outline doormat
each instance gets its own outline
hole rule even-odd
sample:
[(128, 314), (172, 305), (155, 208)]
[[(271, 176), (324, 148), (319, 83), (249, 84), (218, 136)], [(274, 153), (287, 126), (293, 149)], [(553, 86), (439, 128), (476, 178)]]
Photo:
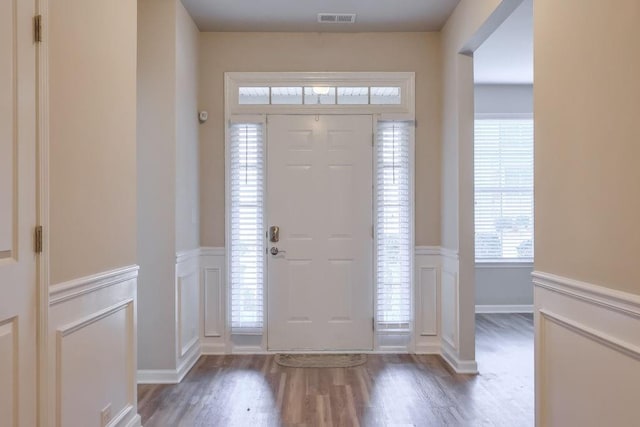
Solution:
[(364, 354), (277, 354), (274, 359), (280, 366), (299, 368), (345, 368), (358, 366), (366, 363), (368, 357)]

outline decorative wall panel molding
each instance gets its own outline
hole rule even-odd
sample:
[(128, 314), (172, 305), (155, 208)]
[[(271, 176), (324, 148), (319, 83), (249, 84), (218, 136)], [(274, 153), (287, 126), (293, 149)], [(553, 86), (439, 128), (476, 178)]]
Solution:
[(202, 281), (201, 285), (203, 298), (201, 305), (202, 309), (202, 316), (203, 332), (201, 336), (202, 350), (204, 354), (218, 354), (225, 353), (231, 347), (227, 345), (226, 320), (226, 263), (225, 248), (217, 248), (210, 247), (201, 249), (200, 267)]
[(105, 407), (110, 406), (109, 427), (140, 426), (140, 418), (137, 413), (137, 395), (136, 372), (137, 359), (136, 290), (138, 266), (129, 266), (52, 286), (50, 291), (51, 299), (49, 318), (49, 340), (54, 351), (49, 351), (49, 397), (55, 400), (49, 406), (49, 417), (57, 426), (78, 425), (95, 425)]
[(635, 401), (640, 392), (640, 305), (640, 296), (543, 272), (534, 272), (534, 318), (536, 334), (535, 358), (536, 380), (536, 425), (634, 425), (640, 417), (640, 409)]

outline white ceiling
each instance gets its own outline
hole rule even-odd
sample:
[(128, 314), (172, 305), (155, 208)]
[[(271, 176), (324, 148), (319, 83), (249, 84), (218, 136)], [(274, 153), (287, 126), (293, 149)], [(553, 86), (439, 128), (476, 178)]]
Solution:
[(474, 79), (476, 84), (533, 84), (533, 0), (525, 0), (513, 13), (474, 53)]
[[(295, 32), (347, 32), (392, 31), (435, 31), (440, 30), (460, 0), (237, 0), (181, 0), (201, 31), (272, 31)], [(317, 13), (357, 13), (356, 24), (318, 24)]]

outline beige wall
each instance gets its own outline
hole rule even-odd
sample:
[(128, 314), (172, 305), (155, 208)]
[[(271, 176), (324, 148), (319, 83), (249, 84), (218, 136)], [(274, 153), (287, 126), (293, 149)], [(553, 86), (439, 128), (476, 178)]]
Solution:
[(138, 36), (138, 177), (138, 262), (140, 266), (138, 290), (138, 336), (139, 342), (138, 369), (162, 369), (175, 368), (175, 334), (166, 332), (174, 330), (175, 308), (175, 192), (176, 122), (175, 117), (176, 94), (175, 79), (176, 23), (176, 0), (138, 0), (139, 25)]
[[(48, 43), (50, 51), (50, 249), (51, 284), (57, 283), (136, 263), (136, 3), (123, 0), (105, 2), (78, 0), (60, 0), (50, 6)], [(78, 34), (91, 35), (78, 38)]]
[(200, 37), (200, 108), (209, 110), (209, 121), (201, 127), (201, 242), (203, 246), (223, 246), (225, 241), (224, 113), (223, 72), (292, 71), (414, 71), (416, 75), (416, 117), (418, 125), (416, 132), (416, 245), (440, 245), (440, 182), (441, 80), (440, 33), (362, 33), (358, 34), (330, 33), (202, 33)]
[(176, 216), (176, 251), (183, 251), (198, 248), (200, 239), (199, 217), (199, 125), (197, 113), (198, 103), (198, 54), (199, 32), (195, 24), (180, 1), (176, 1), (176, 54), (175, 67), (176, 105), (175, 109), (176, 119), (176, 192), (175, 204)]
[(139, 0), (138, 110), (138, 210), (139, 306), (138, 329), (139, 343), (139, 369), (176, 369), (176, 252), (199, 248), (199, 185), (198, 178), (199, 124), (197, 118), (198, 76), (198, 30), (179, 0)]
[(636, 0), (618, 0), (614, 5), (604, 2), (536, 0), (534, 5), (535, 63), (534, 107), (536, 142), (535, 164), (536, 270), (552, 273), (640, 295), (640, 270), (637, 265), (640, 254), (640, 168), (640, 78), (640, 3)]

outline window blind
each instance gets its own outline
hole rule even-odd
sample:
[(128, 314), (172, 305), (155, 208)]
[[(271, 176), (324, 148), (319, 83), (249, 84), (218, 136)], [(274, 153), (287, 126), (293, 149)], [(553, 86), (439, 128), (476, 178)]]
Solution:
[(264, 156), (262, 123), (231, 124), (230, 135), (230, 179), (231, 207), (230, 211), (231, 233), (230, 251), (231, 327), (233, 333), (261, 333), (263, 326), (263, 267), (264, 262), (263, 187), (263, 170)]
[(411, 223), (410, 152), (411, 130), (410, 123), (393, 121), (378, 121), (376, 152), (376, 229), (377, 243), (376, 247), (377, 285), (377, 330), (409, 331), (410, 327), (411, 313)]
[(510, 260), (531, 261), (533, 257), (533, 229), (534, 225), (533, 198), (533, 165), (534, 161), (533, 126), (533, 119), (476, 119), (475, 124), (475, 244), (477, 261), (493, 261)]

